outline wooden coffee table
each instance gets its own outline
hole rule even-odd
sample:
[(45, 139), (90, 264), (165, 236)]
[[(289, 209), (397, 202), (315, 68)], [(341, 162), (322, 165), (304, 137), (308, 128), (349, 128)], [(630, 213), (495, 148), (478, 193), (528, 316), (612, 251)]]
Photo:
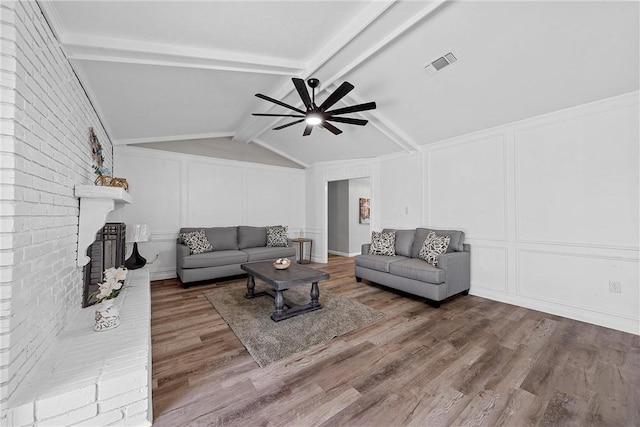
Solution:
[[(329, 273), (293, 263), (287, 270), (277, 270), (273, 265), (273, 261), (242, 263), (241, 268), (248, 273), (247, 290), (245, 297), (249, 299), (269, 294), (274, 298), (275, 310), (270, 316), (273, 321), (279, 321), (313, 311), (323, 308), (319, 301), (319, 294), (318, 281), (329, 279)], [(284, 297), (283, 292), (294, 286), (302, 285), (311, 283), (310, 302), (304, 305), (296, 305)], [(273, 289), (261, 292), (254, 292), (256, 276)]]

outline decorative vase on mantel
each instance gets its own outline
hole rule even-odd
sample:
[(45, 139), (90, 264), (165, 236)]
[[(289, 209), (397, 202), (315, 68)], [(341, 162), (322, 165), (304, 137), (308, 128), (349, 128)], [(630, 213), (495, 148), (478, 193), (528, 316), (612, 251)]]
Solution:
[(120, 323), (120, 316), (119, 311), (113, 303), (114, 303), (113, 299), (109, 299), (103, 301), (96, 306), (94, 330), (97, 331), (104, 331), (116, 328)]

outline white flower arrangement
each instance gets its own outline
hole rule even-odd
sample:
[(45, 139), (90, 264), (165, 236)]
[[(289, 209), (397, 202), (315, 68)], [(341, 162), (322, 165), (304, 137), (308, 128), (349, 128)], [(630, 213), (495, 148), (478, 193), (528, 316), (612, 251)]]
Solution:
[(121, 267), (112, 267), (104, 270), (104, 282), (98, 284), (98, 289), (93, 294), (99, 302), (106, 300), (112, 299), (117, 297), (122, 289), (125, 281), (128, 269)]

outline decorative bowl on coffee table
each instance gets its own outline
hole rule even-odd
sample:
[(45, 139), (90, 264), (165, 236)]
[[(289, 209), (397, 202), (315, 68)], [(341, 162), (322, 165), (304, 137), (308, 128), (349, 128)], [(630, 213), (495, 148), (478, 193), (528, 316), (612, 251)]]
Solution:
[(273, 264), (276, 269), (280, 270), (284, 270), (290, 267), (291, 263), (291, 261), (287, 258), (278, 258)]

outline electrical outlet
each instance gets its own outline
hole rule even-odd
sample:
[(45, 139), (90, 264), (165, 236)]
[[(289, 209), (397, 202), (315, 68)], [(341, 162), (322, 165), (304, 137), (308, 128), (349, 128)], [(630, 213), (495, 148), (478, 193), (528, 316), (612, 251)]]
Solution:
[(621, 293), (621, 282), (619, 281), (610, 280), (609, 283), (609, 291), (615, 293)]

